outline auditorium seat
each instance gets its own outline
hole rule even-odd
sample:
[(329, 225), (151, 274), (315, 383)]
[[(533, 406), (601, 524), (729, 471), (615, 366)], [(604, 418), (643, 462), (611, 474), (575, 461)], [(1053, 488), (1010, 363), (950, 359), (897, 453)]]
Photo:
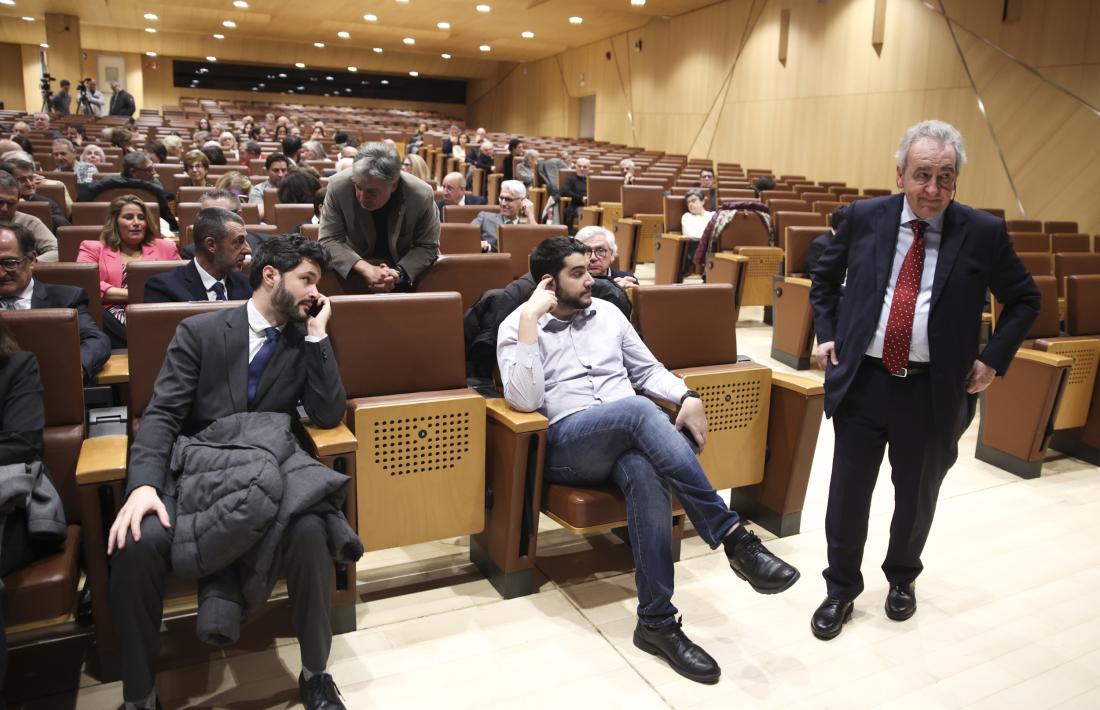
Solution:
[[(110, 201), (97, 201), (95, 202), (78, 202), (73, 204), (72, 217), (72, 225), (77, 226), (98, 226), (102, 228), (107, 221), (110, 210)], [(155, 219), (160, 219), (159, 205), (154, 201), (148, 201), (144, 204), (151, 210)]]
[(479, 226), (465, 223), (451, 223), (445, 222), (440, 224), (440, 253), (449, 255), (458, 254), (481, 254), (481, 232)]
[(807, 211), (773, 211), (772, 216), (775, 239), (775, 245), (782, 249), (786, 249), (786, 229), (794, 226), (812, 226), (821, 228), (819, 233), (824, 232), (828, 226), (827, 216), (819, 212)]
[(55, 228), (53, 221), (51, 207), (50, 203), (37, 201), (29, 202), (20, 200), (17, 204), (17, 211), (21, 213), (28, 214), (42, 221), (52, 233)]
[(866, 188), (861, 192), (865, 196), (871, 197), (882, 196), (887, 196), (895, 193), (893, 192), (895, 191), (888, 189), (870, 188)]
[(800, 199), (772, 198), (765, 200), (769, 210), (773, 215), (778, 211), (797, 212), (810, 212), (810, 203)]
[(1018, 219), (1006, 221), (1007, 230), (1010, 232), (1044, 232), (1042, 222), (1038, 220)]
[(77, 189), (76, 174), (73, 172), (51, 171), (44, 171), (39, 174), (46, 179), (58, 181), (64, 184), (69, 196), (70, 200), (75, 201), (77, 198)]
[(682, 215), (687, 211), (684, 197), (679, 195), (669, 195), (663, 197), (665, 230), (660, 234), (655, 245), (655, 254), (654, 283), (660, 285), (680, 283), (684, 275), (683, 271), (685, 263), (692, 261), (694, 249), (699, 242), (684, 236), (680, 231)]
[(1092, 252), (1092, 240), (1089, 234), (1075, 233), (1050, 233), (1051, 248), (1051, 252), (1056, 253), (1068, 253), (1072, 252), (1087, 253)]
[(99, 241), (103, 228), (102, 223), (97, 226), (88, 226), (90, 225), (60, 227), (57, 231), (59, 262), (75, 262), (78, 256), (80, 243), (86, 240)]
[(1042, 230), (1048, 234), (1062, 234), (1067, 233), (1072, 234), (1080, 232), (1076, 221), (1044, 221)]
[(622, 195), (621, 191), (624, 181), (623, 177), (616, 175), (604, 175), (594, 176), (590, 175), (587, 179), (587, 192), (588, 204), (581, 209), (578, 225), (578, 229), (590, 225), (598, 225), (612, 231), (622, 215)]
[(145, 285), (148, 280), (157, 274), (172, 270), (187, 262), (179, 260), (138, 260), (130, 262), (127, 266), (128, 305), (144, 303)]
[(568, 235), (565, 225), (539, 224), (510, 224), (498, 226), (498, 251), (503, 254), (509, 254), (511, 261), (511, 278), (515, 280), (530, 270), (529, 260), (532, 252), (537, 245), (548, 238)]
[(1051, 252), (1051, 240), (1048, 234), (1040, 232), (1009, 231), (1008, 233), (1014, 249), (1018, 252)]
[(978, 208), (982, 210), (1002, 219), (1005, 219), (1005, 210), (1001, 208)]
[(1081, 275), (1100, 274), (1100, 254), (1084, 253), (1068, 253), (1064, 254), (1056, 253), (1054, 257), (1054, 269), (1058, 282), (1058, 289), (1059, 297), (1065, 297), (1065, 279), (1072, 275)]
[(60, 261), (58, 262), (39, 262), (34, 265), (33, 278), (45, 283), (75, 286), (84, 290), (88, 298), (88, 310), (90, 315), (99, 327), (102, 327), (102, 311), (99, 283), (99, 269), (97, 264), (86, 262), (79, 263)]
[(460, 254), (442, 255), (419, 276), (414, 289), (416, 293), (443, 292), (455, 292), (460, 293), (463, 313), (472, 306), (486, 291), (496, 288), (503, 288), (516, 278), (513, 274), (513, 256), (507, 253), (478, 253), (474, 254)]
[(310, 223), (315, 214), (315, 208), (313, 204), (290, 204), (280, 203), (274, 205), (273, 219), (268, 218), (268, 222), (276, 226), (278, 233), (283, 234), (291, 233), (296, 227), (304, 223)]
[[(1017, 255), (1031, 274), (1034, 276), (1053, 276), (1053, 258), (1051, 254), (1044, 252), (1017, 252)], [(1055, 289), (1055, 296), (1057, 296), (1057, 289)]]
[(664, 217), (663, 192), (661, 188), (636, 184), (622, 187), (622, 198), (623, 218), (619, 220), (614, 229), (615, 240), (618, 247), (620, 268), (627, 271), (634, 271), (637, 263), (654, 261), (656, 239), (664, 229)]
[(812, 347), (814, 338), (812, 309), (809, 299), (811, 283), (808, 272), (807, 256), (813, 240), (823, 233), (823, 228), (812, 226), (794, 226), (786, 228), (787, 246), (784, 252), (784, 277), (775, 277), (773, 284), (772, 342), (771, 357), (795, 369), (802, 370), (811, 368)]
[(470, 223), (477, 215), (481, 211), (500, 212), (500, 205), (446, 205), (444, 208), (443, 221), (449, 223)]
[[(114, 188), (102, 191), (95, 198), (96, 202), (104, 202), (109, 203), (118, 197), (125, 196), (135, 196), (147, 203), (158, 204), (156, 195), (151, 191), (140, 188), (125, 187), (123, 188)], [(76, 206), (74, 203), (74, 211)]]
[(215, 189), (213, 186), (203, 187), (188, 186), (180, 186), (176, 191), (176, 198), (178, 203), (199, 202), (202, 195)]
[(264, 189), (263, 198), (263, 207), (262, 218), (264, 222), (271, 224), (275, 223), (274, 205), (280, 202), (277, 188), (268, 187)]

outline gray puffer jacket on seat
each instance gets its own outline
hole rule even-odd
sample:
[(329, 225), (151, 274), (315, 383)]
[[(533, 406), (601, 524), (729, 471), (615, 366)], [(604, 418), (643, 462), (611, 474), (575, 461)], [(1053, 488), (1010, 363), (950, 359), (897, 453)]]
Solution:
[(180, 436), (173, 449), (170, 466), (175, 478), (176, 515), (172, 554), (172, 571), (183, 577), (200, 578), (197, 632), (204, 641), (216, 645), (232, 644), (238, 639), (240, 621), (266, 601), (282, 571), (282, 536), (295, 515), (317, 513), (325, 519), (330, 552), (336, 562), (353, 563), (361, 557), (364, 547), (342, 513), (348, 477), (321, 464), (301, 449), (293, 433), (291, 418), (282, 412), (239, 413), (219, 420), (193, 437)]

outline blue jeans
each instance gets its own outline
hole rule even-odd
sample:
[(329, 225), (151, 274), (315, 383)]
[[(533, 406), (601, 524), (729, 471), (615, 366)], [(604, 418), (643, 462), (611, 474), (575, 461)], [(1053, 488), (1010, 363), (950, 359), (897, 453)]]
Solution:
[(675, 493), (699, 534), (714, 550), (740, 519), (716, 493), (687, 442), (657, 405), (643, 396), (633, 396), (572, 414), (549, 427), (545, 477), (549, 482), (583, 487), (615, 483), (626, 497), (628, 527), (634, 559), (639, 601), (638, 614), (644, 624), (656, 628), (673, 622), (678, 611), (671, 602), (674, 574), (671, 546), (672, 509), (669, 488)]

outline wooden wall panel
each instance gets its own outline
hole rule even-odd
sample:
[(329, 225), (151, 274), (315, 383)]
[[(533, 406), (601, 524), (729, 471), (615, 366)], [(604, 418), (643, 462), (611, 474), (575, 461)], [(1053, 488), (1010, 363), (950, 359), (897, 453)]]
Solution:
[(20, 69), (23, 61), (20, 46), (15, 44), (0, 44), (0, 65), (6, 69), (0, 72), (0, 98), (6, 110), (26, 110), (26, 99), (24, 95), (23, 75)]

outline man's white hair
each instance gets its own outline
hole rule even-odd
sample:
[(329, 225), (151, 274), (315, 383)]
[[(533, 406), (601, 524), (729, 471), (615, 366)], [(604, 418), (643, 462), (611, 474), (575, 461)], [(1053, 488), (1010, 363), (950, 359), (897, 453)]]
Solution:
[(895, 159), (903, 174), (907, 167), (908, 154), (913, 144), (917, 141), (924, 138), (932, 139), (945, 147), (953, 147), (956, 153), (955, 173), (959, 174), (967, 159), (965, 145), (962, 137), (958, 130), (950, 124), (937, 120), (925, 120), (911, 127), (907, 130), (901, 141)]
[(520, 198), (524, 198), (527, 196), (527, 192), (526, 188), (522, 182), (517, 180), (506, 180), (501, 183), (501, 192), (508, 190)]
[(590, 239), (601, 236), (605, 237), (613, 259), (617, 252), (617, 247), (613, 233), (609, 230), (597, 225), (590, 225), (578, 231), (575, 238), (585, 244)]

